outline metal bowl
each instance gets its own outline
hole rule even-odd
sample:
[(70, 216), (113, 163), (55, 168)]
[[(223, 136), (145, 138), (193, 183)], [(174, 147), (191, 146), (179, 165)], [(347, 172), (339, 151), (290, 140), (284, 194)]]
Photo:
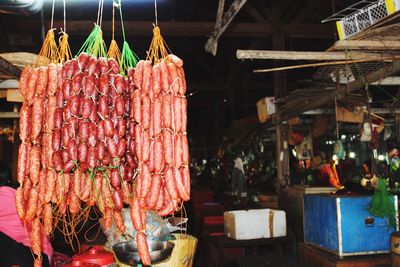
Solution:
[[(141, 262), (137, 246), (137, 242), (129, 241), (128, 242), (124, 242), (116, 244), (112, 247), (113, 251), (114, 251), (117, 258), (120, 262), (129, 265), (134, 265), (141, 264)], [(165, 260), (169, 258), (171, 254), (175, 244), (169, 241), (165, 241), (147, 240), (149, 249), (151, 263), (156, 264)]]

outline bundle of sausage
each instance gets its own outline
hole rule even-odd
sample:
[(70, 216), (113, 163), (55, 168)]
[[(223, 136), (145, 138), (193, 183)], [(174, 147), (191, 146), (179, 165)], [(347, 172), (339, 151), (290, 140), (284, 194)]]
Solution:
[(131, 217), (134, 226), (138, 233), (136, 238), (142, 262), (146, 265), (150, 265), (150, 260), (145, 233), (146, 219), (146, 210), (154, 210), (161, 216), (172, 214), (178, 209), (180, 202), (190, 200), (190, 186), (188, 140), (186, 135), (187, 115), (187, 104), (185, 96), (186, 86), (182, 60), (171, 54), (164, 59), (154, 65), (149, 61), (139, 61), (134, 71), (128, 72), (131, 80), (132, 75), (135, 89), (131, 95), (133, 111), (131, 115), (137, 124), (134, 130), (135, 151), (138, 159), (138, 175), (135, 185), (135, 194), (131, 206)]
[(173, 214), (180, 206), (181, 202), (190, 199), (190, 187), (188, 142), (186, 133), (187, 117), (186, 86), (182, 60), (171, 54), (153, 66), (151, 61), (140, 61), (135, 68), (129, 69), (126, 78), (119, 74), (119, 67), (115, 59), (97, 58), (82, 52), (78, 57), (67, 62), (63, 66), (51, 64), (46, 67), (35, 68), (25, 67), (20, 79), (20, 91), (25, 99), (20, 114), (20, 136), (22, 143), (19, 149), (18, 162), (18, 180), (22, 186), (17, 190), (16, 202), (19, 215), (25, 221), (32, 225), (31, 237), (33, 250), (36, 255), (40, 255), (41, 248), (40, 237), (42, 225), (47, 235), (52, 231), (52, 217), (67, 218), (65, 214), (69, 212), (73, 218), (81, 213), (85, 207), (96, 206), (103, 216), (105, 227), (110, 227), (114, 222), (120, 232), (125, 234), (125, 226), (121, 213), (124, 203), (130, 205), (133, 224), (137, 232), (136, 238), (142, 262), (146, 265), (150, 265), (150, 260), (146, 236), (146, 210), (154, 210), (161, 216)]
[[(60, 200), (58, 210), (60, 214), (65, 214), (67, 206), (72, 216), (80, 211), (81, 201), (90, 206), (96, 205), (102, 214), (108, 227), (111, 225), (113, 218), (121, 233), (125, 232), (121, 211), (124, 202), (129, 204), (131, 192), (131, 181), (134, 175), (136, 164), (134, 155), (126, 155), (130, 151), (127, 144), (130, 140), (127, 119), (130, 109), (128, 100), (129, 92), (128, 81), (119, 72), (119, 67), (115, 59), (97, 58), (82, 52), (77, 58), (65, 63), (62, 72), (63, 83), (62, 90), (57, 93), (58, 104), (55, 127), (53, 134), (53, 163), (59, 177), (60, 187), (64, 189), (61, 194), (69, 196)], [(65, 185), (69, 180), (69, 186)]]
[(47, 235), (52, 231), (52, 209), (51, 202), (55, 202), (54, 196), (55, 188), (56, 175), (53, 169), (52, 158), (52, 132), (54, 128), (54, 118), (56, 106), (56, 99), (55, 95), (61, 86), (61, 70), (62, 66), (51, 63), (47, 66), (35, 67), (27, 67), (22, 71), (19, 83), (19, 89), (24, 99), (20, 112), (20, 138), (23, 143), (19, 146), (17, 169), (17, 178), (20, 185), (16, 193), (16, 203), (17, 211), (22, 220), (26, 223), (30, 237), (33, 252), (37, 257), (34, 264), (41, 265), (41, 231), (42, 227)]

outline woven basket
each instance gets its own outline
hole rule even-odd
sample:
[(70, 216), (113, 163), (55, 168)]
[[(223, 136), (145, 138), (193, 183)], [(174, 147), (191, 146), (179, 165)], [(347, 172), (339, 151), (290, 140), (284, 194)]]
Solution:
[(193, 236), (185, 234), (174, 234), (176, 240), (171, 240), (175, 245), (171, 257), (165, 262), (160, 263), (152, 266), (157, 267), (192, 267), (196, 250), (198, 239)]

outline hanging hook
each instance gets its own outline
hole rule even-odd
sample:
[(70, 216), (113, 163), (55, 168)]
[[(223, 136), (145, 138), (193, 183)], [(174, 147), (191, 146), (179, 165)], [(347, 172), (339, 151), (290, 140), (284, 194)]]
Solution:
[(158, 27), (158, 19), (157, 4), (157, 0), (154, 0), (155, 15), (155, 26)]

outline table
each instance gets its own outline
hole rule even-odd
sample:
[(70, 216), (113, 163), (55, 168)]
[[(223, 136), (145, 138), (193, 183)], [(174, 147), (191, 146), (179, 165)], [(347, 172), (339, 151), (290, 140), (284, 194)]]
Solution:
[(355, 266), (360, 267), (391, 267), (391, 258), (390, 254), (380, 254), (368, 255), (350, 256), (340, 257), (332, 253), (319, 249), (314, 246), (302, 243), (299, 243), (299, 254), (300, 266), (305, 267), (311, 267), (315, 266), (326, 267), (351, 267)]
[(242, 248), (249, 247), (253, 248), (253, 254), (256, 255), (258, 254), (258, 247), (268, 245), (274, 245), (278, 246), (278, 253), (282, 255), (282, 244), (286, 244), (288, 239), (287, 237), (264, 238), (260, 239), (242, 240), (236, 240), (229, 238), (224, 235), (206, 235), (206, 240), (216, 247), (218, 251), (218, 257), (217, 261), (218, 263), (218, 267), (223, 267), (224, 261), (224, 248)]

